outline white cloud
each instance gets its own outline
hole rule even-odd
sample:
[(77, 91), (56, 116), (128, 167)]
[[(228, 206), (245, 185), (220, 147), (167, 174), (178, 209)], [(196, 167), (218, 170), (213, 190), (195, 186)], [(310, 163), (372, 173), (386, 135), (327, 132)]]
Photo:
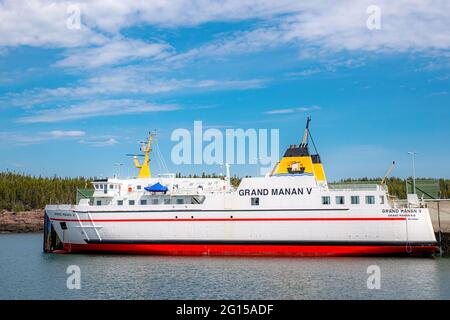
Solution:
[(15, 132), (0, 132), (0, 142), (9, 144), (10, 143), (14, 143), (22, 145), (26, 145), (45, 142), (45, 141), (65, 139), (72, 139), (81, 137), (86, 135), (87, 132), (75, 130), (71, 131), (53, 130), (55, 131), (43, 132), (39, 132), (31, 134), (27, 134)]
[[(218, 1), (196, 0), (155, 0), (151, 1), (133, 0), (124, 1), (106, 0), (79, 0), (75, 1), (35, 0), (20, 1), (12, 0), (5, 0), (0, 3), (0, 46), (14, 46), (23, 45), (40, 46), (71, 47), (104, 43), (109, 35), (118, 35), (123, 28), (139, 25), (153, 25), (166, 27), (191, 26), (213, 21), (233, 21), (254, 18), (268, 17), (273, 15), (291, 12), (297, 7), (295, 0), (282, 0), (275, 2), (267, 0), (238, 0)], [(75, 4), (80, 10), (81, 29), (67, 29), (67, 20), (73, 14), (67, 9)]]
[[(157, 73), (162, 70), (173, 70), (174, 66), (195, 59), (220, 59), (227, 56), (264, 51), (281, 47), (293, 48), (299, 51), (299, 58), (327, 60), (327, 66), (291, 72), (288, 76), (307, 76), (318, 72), (334, 70), (338, 66), (354, 66), (362, 63), (351, 58), (344, 61), (332, 61), (333, 54), (340, 51), (381, 53), (388, 52), (424, 52), (438, 56), (441, 52), (450, 50), (450, 32), (448, 26), (449, 1), (400, 0), (396, 1), (380, 0), (376, 3), (381, 9), (381, 30), (367, 30), (366, 23), (368, 16), (366, 9), (374, 1), (364, 0), (344, 0), (334, 3), (321, 0), (306, 2), (282, 0), (276, 2), (267, 0), (230, 0), (221, 2), (202, 0), (167, 0), (118, 2), (113, 0), (97, 1), (80, 0), (76, 2), (81, 8), (81, 29), (70, 30), (66, 26), (68, 16), (67, 8), (71, 1), (32, 0), (26, 1), (6, 0), (0, 3), (0, 52), (6, 52), (2, 47), (26, 45), (67, 48), (62, 59), (53, 64), (58, 67), (89, 69), (107, 66), (116, 68), (87, 70), (86, 78), (72, 85), (46, 89), (39, 88), (5, 96), (0, 101), (2, 105), (32, 108), (28, 115), (18, 119), (22, 123), (53, 122), (99, 116), (162, 111), (176, 107), (168, 105), (154, 105), (141, 101), (153, 95), (170, 92), (194, 92), (204, 90), (233, 90), (259, 88), (266, 86), (268, 79), (209, 79), (177, 78)], [(121, 32), (128, 27), (149, 25), (156, 26), (163, 35), (170, 28), (197, 25), (213, 21), (232, 21), (253, 20), (240, 31), (216, 35), (215, 40), (177, 54), (170, 44), (159, 41), (126, 39)], [(139, 65), (124, 67), (120, 65), (143, 60), (151, 60), (150, 67)], [(297, 107), (266, 112), (272, 114), (301, 112)], [(60, 107), (51, 108), (52, 104)]]
[(80, 137), (85, 135), (86, 133), (83, 131), (75, 131), (77, 130), (71, 131), (67, 131), (56, 130), (48, 132), (49, 136), (57, 138), (68, 137)]
[(309, 68), (304, 70), (291, 72), (286, 73), (286, 76), (291, 77), (307, 77), (324, 71), (319, 68)]
[(148, 43), (137, 40), (132, 40), (123, 39), (119, 40), (113, 40), (101, 46), (70, 50), (65, 53), (66, 57), (63, 59), (56, 62), (54, 66), (62, 67), (93, 68), (109, 65), (113, 65), (126, 62), (128, 63), (131, 61), (138, 59), (160, 59), (169, 55), (172, 47), (163, 43)]
[(265, 112), (265, 114), (273, 115), (282, 114), (288, 114), (298, 112), (308, 112), (322, 109), (319, 107), (321, 106), (310, 106), (306, 107), (288, 108), (280, 109), (276, 109), (268, 111)]
[[(150, 25), (166, 28), (189, 26), (216, 21), (237, 21), (253, 19), (260, 19), (270, 25), (239, 33), (233, 37), (211, 43), (192, 51), (187, 55), (203, 55), (207, 52), (221, 55), (233, 52), (249, 52), (288, 43), (294, 43), (303, 47), (314, 46), (327, 50), (399, 51), (436, 49), (441, 50), (448, 50), (450, 46), (450, 33), (448, 27), (448, 13), (450, 9), (450, 2), (445, 0), (426, 1), (422, 0), (380, 0), (375, 3), (371, 0), (343, 0), (335, 3), (322, 0), (313, 1), (281, 0), (276, 2), (267, 0), (237, 0), (219, 1), (197, 0), (156, 0), (152, 1), (132, 0), (125, 2), (109, 0), (100, 1), (80, 0), (75, 2), (81, 9), (81, 29), (70, 30), (65, 25), (70, 14), (66, 10), (72, 1), (33, 0), (23, 1), (6, 0), (0, 3), (0, 46), (15, 46), (22, 45), (68, 47), (104, 44), (118, 36), (122, 29), (135, 26)], [(368, 16), (366, 10), (368, 6), (375, 4), (381, 8), (381, 30), (367, 30), (366, 23)]]
[(83, 139), (78, 141), (79, 143), (89, 145), (96, 147), (101, 147), (112, 146), (119, 143), (114, 137), (106, 137), (100, 136), (102, 137), (91, 137), (87, 139)]
[(325, 50), (359, 50), (363, 51), (402, 52), (409, 50), (450, 49), (450, 33), (448, 27), (448, 13), (450, 9), (450, 3), (444, 0), (426, 1), (421, 0), (411, 1), (394, 1), (384, 0), (375, 2), (381, 11), (381, 30), (368, 30), (366, 24), (369, 14), (365, 11), (369, 6), (375, 4), (370, 0), (357, 1), (347, 0), (331, 5), (321, 2), (312, 10), (302, 12), (292, 21), (288, 23), (286, 38), (298, 40), (320, 46)]
[(183, 26), (193, 26), (208, 22), (219, 21), (235, 21), (256, 18), (265, 18), (280, 14), (292, 12), (297, 10), (299, 6), (297, 0), (279, 0), (275, 2), (271, 0), (227, 0), (223, 1), (199, 0), (155, 0), (151, 1), (131, 0), (124, 2), (118, 2), (113, 0), (93, 1), (85, 0), (85, 13), (87, 23), (103, 30), (111, 32), (116, 32), (123, 28), (138, 24), (147, 24), (171, 28)]
[(33, 115), (23, 117), (18, 119), (18, 122), (23, 123), (47, 123), (88, 118), (102, 116), (110, 116), (156, 112), (171, 111), (179, 109), (179, 107), (175, 105), (162, 105), (150, 104), (142, 100), (122, 99), (115, 100), (103, 100), (74, 104), (67, 107), (60, 107), (36, 111)]
[(22, 146), (44, 143), (50, 141), (62, 140), (67, 141), (77, 141), (78, 143), (96, 147), (103, 147), (112, 146), (118, 144), (119, 142), (116, 137), (107, 135), (93, 136), (88, 136), (85, 131), (73, 130), (74, 131), (52, 130), (54, 131), (40, 132), (33, 134), (29, 134), (18, 132), (0, 132), (0, 145), (5, 144), (14, 144)]
[(80, 100), (105, 99), (109, 100), (113, 97), (123, 95), (131, 96), (136, 95), (142, 95), (151, 96), (162, 93), (188, 91), (191, 93), (195, 91), (235, 90), (242, 90), (262, 88), (268, 83), (268, 79), (225, 80), (209, 79), (185, 79), (163, 78), (153, 78), (153, 75), (134, 68), (123, 67), (103, 72), (98, 72), (93, 76), (88, 78), (77, 85), (73, 86), (27, 90), (23, 92), (7, 95), (0, 100), (0, 106), (13, 106), (25, 108), (35, 108), (42, 105), (67, 103), (71, 101), (78, 104)]
[(74, 47), (82, 45), (103, 43), (107, 39), (102, 35), (93, 31), (84, 25), (79, 29), (69, 29), (66, 25), (67, 19), (71, 15), (67, 13), (68, 7), (71, 2), (67, 1), (35, 0), (20, 1), (10, 0), (0, 1), (0, 46), (18, 46), (22, 45), (60, 47)]
[(345, 0), (333, 3), (326, 1), (302, 2), (297, 5), (293, 13), (282, 18), (267, 20), (267, 24), (247, 31), (240, 31), (225, 35), (211, 42), (169, 58), (170, 61), (183, 61), (208, 57), (214, 59), (221, 58), (225, 56), (264, 51), (283, 46), (293, 46), (298, 48), (300, 58), (318, 59), (343, 50), (351, 52), (375, 52), (379, 53), (406, 52), (413, 51), (434, 54), (438, 51), (450, 51), (450, 32), (448, 26), (448, 12), (450, 12), (450, 1), (438, 0), (427, 2), (421, 0), (411, 1), (395, 1), (381, 0), (376, 2), (381, 10), (381, 30), (369, 30), (365, 24), (369, 16), (366, 11), (367, 7), (374, 2), (370, 0)]

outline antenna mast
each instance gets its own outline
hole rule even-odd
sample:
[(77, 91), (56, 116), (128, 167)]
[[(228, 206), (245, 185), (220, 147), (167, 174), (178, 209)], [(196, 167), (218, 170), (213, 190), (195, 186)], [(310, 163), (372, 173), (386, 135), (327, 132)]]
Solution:
[(301, 147), (306, 148), (308, 143), (309, 129), (309, 124), (311, 120), (311, 118), (312, 117), (308, 116), (306, 126), (304, 133), (303, 142), (302, 140)]
[(394, 160), (388, 169), (386, 173), (381, 182), (381, 185), (385, 185), (387, 181), (387, 179), (391, 173), (395, 166), (395, 162)]
[(144, 159), (142, 163), (143, 164), (140, 164), (137, 158), (137, 154), (133, 156), (133, 160), (136, 167), (136, 168), (140, 169), (138, 176), (138, 178), (151, 178), (150, 162), (150, 158), (149, 155), (152, 150), (151, 147), (153, 140), (154, 136), (154, 132), (149, 132), (149, 136), (146, 144), (141, 145), (141, 150), (144, 154)]

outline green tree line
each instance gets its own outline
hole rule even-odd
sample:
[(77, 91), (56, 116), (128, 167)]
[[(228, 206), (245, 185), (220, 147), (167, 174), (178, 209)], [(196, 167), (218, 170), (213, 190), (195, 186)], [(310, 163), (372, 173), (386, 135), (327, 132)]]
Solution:
[(11, 211), (24, 211), (34, 209), (41, 209), (47, 204), (74, 204), (76, 197), (76, 188), (83, 188), (87, 185), (88, 179), (81, 177), (73, 178), (49, 177), (33, 176), (12, 172), (0, 172), (0, 210), (5, 209)]

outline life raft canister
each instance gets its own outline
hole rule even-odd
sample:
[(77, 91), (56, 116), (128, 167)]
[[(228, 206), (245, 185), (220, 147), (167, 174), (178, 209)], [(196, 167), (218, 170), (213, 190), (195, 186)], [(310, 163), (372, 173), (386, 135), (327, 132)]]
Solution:
[(133, 190), (131, 186), (128, 187), (128, 192), (132, 192)]

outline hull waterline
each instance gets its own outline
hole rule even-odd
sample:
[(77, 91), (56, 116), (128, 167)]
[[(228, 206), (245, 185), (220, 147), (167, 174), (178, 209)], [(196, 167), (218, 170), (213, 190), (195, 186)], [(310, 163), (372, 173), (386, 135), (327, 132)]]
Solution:
[(413, 245), (302, 245), (285, 245), (263, 244), (202, 244), (188, 243), (184, 244), (132, 243), (112, 243), (106, 244), (93, 243), (89, 244), (64, 244), (64, 252), (69, 253), (86, 253), (91, 252), (102, 253), (154, 255), (187, 256), (262, 256), (271, 257), (275, 256), (294, 257), (344, 256), (377, 256), (400, 255), (429, 256), (436, 252), (437, 248), (435, 244)]

